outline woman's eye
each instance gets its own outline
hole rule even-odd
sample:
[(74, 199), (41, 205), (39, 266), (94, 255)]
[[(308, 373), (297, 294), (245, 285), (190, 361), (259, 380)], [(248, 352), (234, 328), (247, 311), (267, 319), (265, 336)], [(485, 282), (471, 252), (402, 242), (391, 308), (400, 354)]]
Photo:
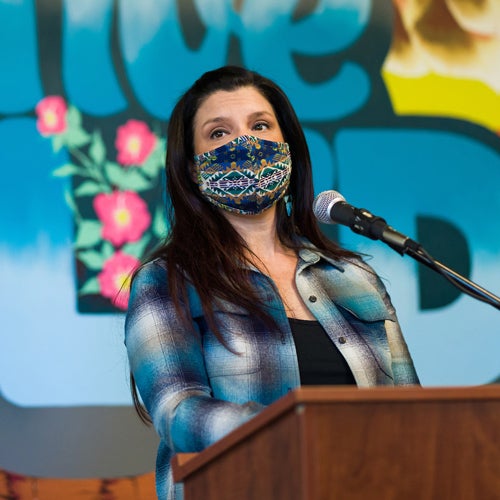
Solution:
[(254, 129), (259, 131), (268, 129), (269, 127), (269, 125), (265, 122), (259, 122), (254, 125)]
[(223, 137), (226, 133), (227, 132), (221, 129), (216, 129), (218, 130), (214, 130), (210, 135), (210, 138), (213, 139), (218, 139)]

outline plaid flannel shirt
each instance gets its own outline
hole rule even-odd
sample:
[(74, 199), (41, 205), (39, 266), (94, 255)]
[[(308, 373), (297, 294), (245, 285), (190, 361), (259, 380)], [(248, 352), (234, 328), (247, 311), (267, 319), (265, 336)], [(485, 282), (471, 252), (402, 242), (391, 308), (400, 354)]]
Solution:
[[(218, 300), (215, 306), (215, 315), (228, 349), (221, 344), (207, 326), (198, 296), (194, 289), (188, 289), (189, 300), (188, 309), (194, 333), (187, 330), (174, 306), (168, 290), (165, 264), (158, 259), (143, 266), (133, 282), (125, 329), (125, 341), (131, 368), (141, 396), (160, 438), (156, 474), (158, 498), (162, 500), (178, 498), (174, 492), (169, 461), (174, 453), (200, 451), (225, 435), (300, 384), (299, 368), (292, 334), (284, 307), (274, 284), (268, 277), (254, 270), (251, 279), (279, 328), (279, 332), (269, 332), (260, 320), (234, 304)], [(359, 387), (418, 384), (418, 378), (387, 292), (380, 280), (365, 262), (337, 261), (328, 258), (312, 247), (300, 251), (295, 283), (303, 300), (347, 361)]]

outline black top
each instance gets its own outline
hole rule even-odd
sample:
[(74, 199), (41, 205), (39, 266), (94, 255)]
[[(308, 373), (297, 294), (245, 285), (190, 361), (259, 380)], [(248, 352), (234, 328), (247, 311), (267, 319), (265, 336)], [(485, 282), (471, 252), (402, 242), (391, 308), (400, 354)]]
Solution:
[(301, 385), (355, 385), (356, 383), (350, 368), (342, 355), (318, 321), (312, 320), (305, 320), (289, 318), (289, 321), (295, 343), (300, 373)]

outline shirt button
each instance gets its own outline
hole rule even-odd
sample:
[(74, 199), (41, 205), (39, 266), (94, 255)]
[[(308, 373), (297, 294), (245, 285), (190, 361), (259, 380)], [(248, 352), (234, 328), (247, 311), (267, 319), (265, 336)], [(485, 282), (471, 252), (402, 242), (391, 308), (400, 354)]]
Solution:
[(339, 336), (338, 341), (340, 344), (345, 344), (347, 341), (345, 337), (340, 337)]
[(308, 300), (312, 303), (316, 302), (317, 301), (317, 297), (313, 295), (311, 295)]

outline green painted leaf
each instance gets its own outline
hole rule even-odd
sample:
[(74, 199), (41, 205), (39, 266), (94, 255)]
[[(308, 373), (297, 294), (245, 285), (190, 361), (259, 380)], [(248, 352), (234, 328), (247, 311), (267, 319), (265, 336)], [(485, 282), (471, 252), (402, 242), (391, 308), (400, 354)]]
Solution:
[(65, 189), (64, 192), (64, 197), (65, 201), (68, 206), (72, 211), (72, 212), (77, 213), (77, 207), (71, 192), (69, 189)]
[(78, 128), (82, 127), (81, 126), (81, 114), (77, 108), (73, 106), (69, 106), (68, 110), (66, 114), (66, 119), (68, 126), (69, 129)]
[(153, 153), (146, 161), (142, 166), (141, 169), (148, 177), (152, 178), (156, 178), (163, 167), (163, 158), (159, 155)]
[(52, 172), (52, 175), (56, 177), (66, 177), (72, 175), (77, 174), (81, 172), (81, 169), (77, 166), (73, 164), (69, 163), (66, 164), (58, 168)]
[(100, 294), (100, 284), (97, 277), (93, 277), (83, 284), (79, 291), (78, 290), (79, 295), (98, 294)]
[(102, 254), (94, 250), (90, 250), (84, 251), (77, 252), (76, 256), (88, 269), (95, 270), (101, 270), (103, 267), (105, 260), (106, 260)]
[(52, 148), (54, 153), (56, 153), (60, 151), (65, 145), (65, 134), (56, 134), (51, 137), (52, 143)]
[(123, 178), (122, 183), (120, 187), (123, 190), (130, 190), (138, 192), (150, 189), (153, 187), (154, 183), (146, 179), (140, 171), (139, 169), (131, 169), (126, 172), (126, 176)]
[(66, 138), (67, 146), (71, 148), (77, 148), (82, 146), (90, 142), (91, 137), (86, 131), (81, 128), (72, 128), (66, 133)]
[(105, 162), (104, 169), (105, 175), (108, 180), (110, 184), (114, 185), (118, 187), (120, 186), (123, 178), (126, 174), (124, 168), (116, 163), (112, 162)]
[(86, 181), (77, 187), (74, 191), (75, 196), (92, 196), (102, 192), (107, 190), (103, 188), (99, 184), (92, 181)]
[(115, 252), (115, 250), (113, 246), (110, 242), (104, 240), (101, 250), (102, 257), (106, 260), (107, 260), (113, 256)]
[(102, 240), (101, 234), (102, 224), (98, 221), (86, 220), (82, 220), (78, 225), (77, 233), (75, 243), (75, 248), (79, 249), (82, 248), (86, 248), (94, 246)]
[(102, 165), (105, 159), (106, 155), (106, 148), (101, 135), (99, 132), (95, 132), (92, 137), (92, 141), (89, 150), (89, 154), (91, 159), (98, 165)]
[(136, 242), (126, 244), (122, 247), (122, 251), (127, 254), (135, 257), (140, 259), (144, 254), (144, 252), (151, 239), (151, 235), (146, 232), (140, 240)]
[(168, 229), (166, 221), (165, 213), (163, 207), (158, 206), (155, 212), (152, 227), (153, 233), (160, 239), (165, 237)]
[(118, 189), (124, 191), (124, 190), (141, 191), (152, 188), (152, 183), (146, 180), (136, 167), (126, 169), (115, 163), (107, 162), (105, 165), (106, 176), (111, 184), (115, 186)]

